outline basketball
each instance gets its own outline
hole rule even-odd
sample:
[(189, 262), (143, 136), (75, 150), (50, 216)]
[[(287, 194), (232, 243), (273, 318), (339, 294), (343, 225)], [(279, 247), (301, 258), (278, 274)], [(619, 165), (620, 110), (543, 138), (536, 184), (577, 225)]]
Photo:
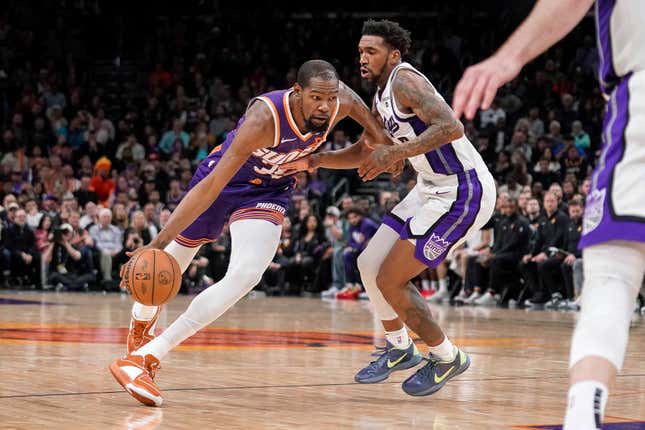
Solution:
[(180, 289), (182, 276), (178, 263), (173, 256), (160, 249), (146, 249), (132, 257), (128, 262), (123, 275), (123, 285), (134, 300), (142, 304), (158, 306), (174, 298)]

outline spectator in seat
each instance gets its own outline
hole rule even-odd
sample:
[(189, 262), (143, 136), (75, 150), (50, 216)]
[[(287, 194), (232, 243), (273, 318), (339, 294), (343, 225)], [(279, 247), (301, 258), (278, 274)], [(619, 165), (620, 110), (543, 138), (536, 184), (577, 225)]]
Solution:
[(103, 280), (108, 281), (112, 281), (113, 259), (123, 248), (123, 232), (117, 227), (111, 224), (112, 220), (112, 212), (106, 208), (102, 208), (99, 213), (99, 224), (95, 225), (90, 228), (89, 232), (94, 242), (96, 247), (100, 253), (100, 264)]
[[(528, 249), (531, 231), (527, 220), (518, 213), (517, 201), (511, 197), (501, 204), (501, 215), (494, 228), (494, 245), (480, 253), (479, 260), (484, 267), (489, 267), (489, 288), (487, 292), (490, 298), (499, 294), (499, 304), (508, 304), (510, 299), (517, 300), (521, 286), (519, 279), (518, 265)], [(485, 300), (480, 300), (482, 305)]]
[(583, 130), (583, 126), (581, 121), (577, 120), (572, 123), (572, 134), (574, 138), (574, 144), (580, 155), (584, 157), (589, 152), (591, 144), (590, 138), (588, 133)]
[(41, 286), (40, 271), (40, 254), (36, 247), (36, 239), (34, 233), (28, 226), (26, 222), (27, 218), (26, 212), (22, 209), (16, 209), (14, 221), (12, 225), (2, 231), (3, 257), (4, 261), (5, 279), (10, 273), (21, 285)]
[(561, 283), (560, 268), (561, 259), (556, 256), (551, 256), (550, 247), (563, 248), (569, 221), (566, 215), (558, 210), (558, 200), (555, 194), (549, 191), (544, 195), (544, 215), (539, 221), (535, 242), (530, 252), (522, 257), (520, 267), (529, 292), (533, 295), (524, 303), (526, 306), (535, 307), (545, 304), (554, 292), (559, 291)]
[(325, 229), (326, 240), (331, 244), (332, 253), (332, 267), (331, 271), (332, 277), (330, 288), (321, 292), (321, 297), (326, 298), (335, 298), (337, 293), (342, 289), (345, 284), (345, 275), (343, 255), (345, 240), (345, 233), (343, 229), (343, 224), (340, 218), (340, 210), (334, 206), (329, 206), (326, 210), (326, 216), (323, 222)]
[[(78, 247), (83, 245), (83, 239), (74, 239), (75, 231), (71, 225), (66, 223), (55, 229), (52, 235), (53, 246), (52, 244), (42, 256), (49, 268), (48, 284), (57, 286), (57, 289), (63, 288), (70, 289), (80, 289), (89, 290), (89, 284), (96, 282), (96, 276), (93, 265), (91, 254), (88, 249), (83, 251)], [(77, 244), (73, 246), (73, 242)]]
[(96, 193), (99, 203), (105, 207), (108, 207), (114, 198), (115, 184), (114, 180), (110, 177), (110, 173), (112, 165), (111, 161), (105, 157), (101, 157), (95, 164), (95, 174), (90, 181), (90, 190)]
[(33, 230), (37, 229), (43, 216), (43, 213), (39, 211), (37, 203), (34, 199), (28, 199), (25, 204), (25, 208), (27, 215), (27, 225)]
[(582, 229), (582, 215), (584, 211), (583, 204), (579, 201), (575, 199), (569, 202), (569, 216), (570, 220), (567, 230), (564, 251), (567, 252), (561, 266), (564, 283), (564, 299), (566, 299), (563, 307), (570, 309), (579, 309), (579, 304), (576, 300), (581, 292), (583, 277), (583, 267), (582, 252), (578, 248), (578, 244)]
[(357, 257), (363, 251), (378, 228), (378, 224), (365, 216), (365, 212), (356, 206), (352, 206), (344, 213), (350, 225), (348, 232), (348, 242), (343, 254), (343, 258), (345, 270), (345, 288), (338, 293), (337, 298), (344, 299), (357, 299), (362, 289), (360, 281), (360, 277), (357, 266)]

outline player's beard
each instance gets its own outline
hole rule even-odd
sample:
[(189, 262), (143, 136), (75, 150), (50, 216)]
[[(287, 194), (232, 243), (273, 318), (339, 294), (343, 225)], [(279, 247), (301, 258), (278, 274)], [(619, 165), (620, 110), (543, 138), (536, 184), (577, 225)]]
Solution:
[(328, 119), (323, 123), (321, 125), (317, 125), (314, 123), (308, 118), (306, 119), (305, 120), (305, 125), (309, 131), (314, 132), (321, 132), (326, 130), (329, 126), (329, 119)]

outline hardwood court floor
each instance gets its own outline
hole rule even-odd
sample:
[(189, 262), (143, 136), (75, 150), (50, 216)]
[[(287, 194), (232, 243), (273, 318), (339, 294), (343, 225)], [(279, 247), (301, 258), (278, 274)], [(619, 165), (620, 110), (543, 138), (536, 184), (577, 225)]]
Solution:
[[(353, 383), (354, 372), (370, 361), (374, 342), (381, 343), (380, 332), (367, 303), (298, 298), (244, 299), (215, 323), (168, 356), (156, 378), (166, 397), (163, 408), (150, 408), (140, 405), (117, 385), (105, 367), (123, 352), (131, 299), (121, 295), (13, 293), (0, 290), (0, 429), (267, 429), (290, 428), (325, 429), (372, 429), (419, 428), (435, 430), (463, 429), (551, 428), (562, 421), (567, 378), (566, 371), (571, 330), (576, 315), (572, 313), (431, 306), (447, 333), (472, 356), (472, 367), (432, 397), (414, 398), (403, 393), (399, 385), (412, 370), (393, 374), (386, 382), (369, 386)], [(610, 397), (607, 420), (618, 423), (606, 429), (643, 429), (645, 418), (645, 323), (635, 315), (626, 365)], [(163, 312), (159, 325), (166, 327), (185, 307), (191, 298), (178, 296)]]

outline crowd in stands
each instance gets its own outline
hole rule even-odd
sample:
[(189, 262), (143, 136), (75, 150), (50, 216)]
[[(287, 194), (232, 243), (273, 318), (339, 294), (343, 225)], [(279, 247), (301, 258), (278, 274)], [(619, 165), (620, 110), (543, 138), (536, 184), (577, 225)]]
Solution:
[[(2, 281), (5, 287), (31, 286), (58, 290), (118, 289), (118, 268), (127, 260), (126, 253), (148, 243), (164, 225), (186, 191), (195, 168), (234, 127), (252, 96), (293, 84), (298, 64), (316, 56), (335, 63), (342, 79), (368, 101), (373, 90), (359, 79), (354, 46), (359, 38), (362, 18), (313, 19), (266, 10), (248, 11), (253, 16), (213, 15), (145, 21), (137, 29), (121, 34), (121, 54), (102, 64), (97, 57), (108, 48), (97, 43), (97, 53), (91, 54), (92, 44), (104, 36), (84, 23), (110, 19), (87, 3), (86, 9), (72, 2), (51, 21), (30, 13), (29, 6), (16, 2), (0, 18), (0, 165)], [(582, 261), (577, 246), (592, 169), (599, 157), (604, 103), (594, 75), (598, 60), (593, 37), (593, 22), (585, 22), (574, 34), (535, 62), (501, 90), (493, 105), (464, 127), (467, 136), (483, 157), (498, 183), (497, 211), (487, 226), (441, 267), (414, 280), (427, 298), (484, 305), (505, 304), (575, 308), (582, 280)], [(285, 218), (280, 247), (258, 288), (269, 294), (323, 293), (323, 297), (364, 298), (355, 259), (368, 242), (385, 214), (415, 186), (416, 176), (409, 165), (399, 177), (380, 176), (377, 187), (365, 189), (355, 172), (325, 171), (298, 174), (289, 216)], [(408, 60), (424, 71), (447, 100), (464, 67), (489, 53), (505, 34), (497, 16), (459, 10), (440, 9), (435, 16), (400, 19), (413, 33), (413, 49)], [(183, 293), (198, 292), (224, 275), (231, 241), (226, 229), (214, 243), (204, 245), (184, 275)], [(321, 150), (339, 149), (351, 144), (360, 130), (353, 124), (342, 122)], [(255, 16), (259, 25), (247, 34), (240, 23)], [(339, 181), (347, 181), (347, 192), (339, 196), (331, 191)], [(271, 23), (279, 19), (282, 23), (279, 33)], [(263, 12), (273, 19), (259, 19)], [(72, 19), (80, 13), (88, 19)]]

